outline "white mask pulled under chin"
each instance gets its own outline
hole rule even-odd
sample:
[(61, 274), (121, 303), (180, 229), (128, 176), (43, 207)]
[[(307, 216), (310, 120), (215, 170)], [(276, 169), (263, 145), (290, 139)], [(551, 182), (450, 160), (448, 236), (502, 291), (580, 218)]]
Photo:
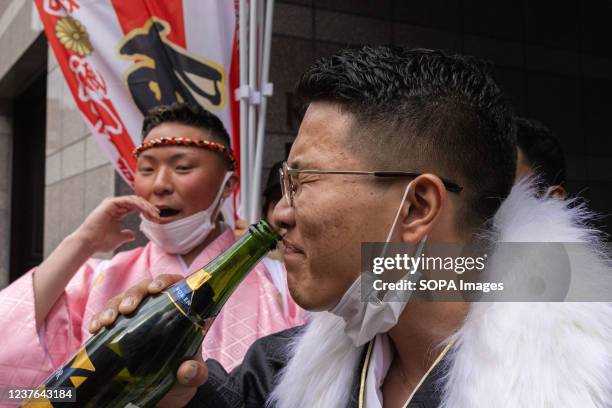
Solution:
[[(396, 325), (409, 299), (408, 295), (400, 301), (388, 299), (386, 295), (393, 296), (393, 292), (388, 292), (380, 302), (377, 292), (373, 290), (367, 296), (370, 300), (363, 300), (361, 294), (361, 286), (362, 274), (360, 274), (343, 296), (339, 302), (330, 312), (342, 318), (346, 323), (345, 332), (356, 347), (362, 346), (374, 338), (377, 334), (386, 332)], [(410, 182), (406, 188), (394, 220), (385, 242), (389, 243), (401, 212), (402, 206), (408, 195), (412, 182)], [(414, 257), (419, 257), (423, 249), (427, 235), (419, 243)], [(416, 271), (412, 279), (419, 276)], [(386, 253), (386, 244), (382, 253)]]
[(216, 197), (208, 209), (204, 210), (182, 219), (165, 224), (160, 224), (152, 222), (140, 215), (141, 219), (140, 229), (147, 238), (165, 252), (172, 254), (178, 254), (182, 255), (187, 253), (204, 241), (215, 227), (215, 222), (212, 218), (222, 195), (226, 183), (233, 173), (228, 172), (225, 176)]

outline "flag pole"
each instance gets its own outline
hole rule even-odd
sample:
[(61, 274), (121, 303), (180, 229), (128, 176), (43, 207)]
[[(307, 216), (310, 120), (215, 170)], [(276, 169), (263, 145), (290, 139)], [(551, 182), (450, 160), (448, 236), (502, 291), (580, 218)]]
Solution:
[(257, 10), (258, 0), (250, 0), (249, 29), (249, 47), (248, 76), (249, 94), (248, 117), (247, 145), (248, 165), (247, 171), (250, 175), (248, 185), (248, 189), (245, 195), (247, 202), (247, 210), (246, 215), (249, 222), (256, 221), (251, 217), (253, 204), (251, 199), (253, 186), (253, 172), (254, 148), (256, 133), (256, 105), (258, 102), (258, 94), (256, 90), (257, 84)]
[(261, 100), (257, 125), (257, 142), (255, 158), (253, 169), (254, 169), (252, 199), (252, 208), (251, 219), (256, 220), (260, 215), (259, 213), (261, 205), (261, 184), (263, 161), (263, 153), (265, 137), (267, 104), (267, 97), (271, 96), (273, 91), (272, 84), (268, 82), (269, 78), (269, 74), (273, 20), (273, 16), (274, 0), (267, 0), (265, 12), (263, 47), (261, 78)]
[(248, 65), (247, 22), (247, 11), (246, 0), (239, 0), (239, 65), (240, 87), (237, 91), (240, 99), (240, 201), (240, 216), (247, 219), (249, 210), (248, 201), (249, 196), (248, 191), (249, 180), (248, 171), (249, 166), (248, 159), (248, 114), (247, 110), (248, 106), (248, 73), (247, 69)]

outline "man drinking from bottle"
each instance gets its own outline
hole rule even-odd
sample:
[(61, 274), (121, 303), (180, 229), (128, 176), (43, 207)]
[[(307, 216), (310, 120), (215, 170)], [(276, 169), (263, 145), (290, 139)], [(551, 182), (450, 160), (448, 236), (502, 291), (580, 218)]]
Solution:
[[(280, 226), (290, 294), (299, 305), (313, 312), (309, 324), (260, 339), (251, 346), (242, 365), (228, 374), (216, 360), (183, 362), (177, 373), (178, 384), (169, 392), (161, 406), (226, 407), (441, 407), (464, 408), (517, 407), (604, 407), (612, 401), (610, 366), (612, 359), (612, 309), (608, 303), (482, 302), (361, 299), (361, 243), (372, 242), (414, 245), (414, 258), (425, 256), (439, 243), (467, 244), (477, 239), (494, 248), (488, 257), (499, 260), (500, 242), (584, 242), (580, 250), (566, 253), (572, 272), (568, 294), (579, 288), (588, 293), (611, 293), (610, 265), (593, 235), (582, 227), (581, 209), (569, 209), (559, 200), (539, 200), (531, 186), (521, 183), (513, 187), (516, 159), (514, 115), (499, 87), (480, 63), (472, 58), (429, 50), (394, 47), (365, 47), (347, 50), (317, 61), (300, 79), (296, 90), (309, 105), (290, 154), (281, 172), (284, 199), (275, 207), (275, 222)], [(558, 261), (547, 253), (527, 251), (528, 255), (492, 264), (488, 271), (504, 279), (510, 276), (521, 278), (524, 270), (562, 276)], [(138, 299), (156, 289), (142, 284), (127, 292)], [(95, 322), (109, 325), (111, 320), (99, 314)], [(116, 312), (118, 302), (107, 305)]]

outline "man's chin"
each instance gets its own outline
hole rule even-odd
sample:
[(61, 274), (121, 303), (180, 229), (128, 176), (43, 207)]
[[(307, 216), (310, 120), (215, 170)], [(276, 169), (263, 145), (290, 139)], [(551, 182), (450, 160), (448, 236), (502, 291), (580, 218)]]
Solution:
[(289, 292), (292, 298), (298, 306), (305, 310), (312, 312), (321, 312), (330, 310), (334, 306), (335, 302), (330, 302), (311, 295), (321, 291), (309, 291), (294, 287), (289, 283)]

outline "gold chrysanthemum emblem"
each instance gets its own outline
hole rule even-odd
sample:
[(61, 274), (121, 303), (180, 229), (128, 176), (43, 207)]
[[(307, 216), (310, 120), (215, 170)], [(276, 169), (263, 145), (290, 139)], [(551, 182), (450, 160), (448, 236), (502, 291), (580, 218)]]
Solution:
[(77, 20), (68, 16), (59, 20), (56, 25), (55, 29), (57, 37), (64, 47), (82, 56), (84, 56), (91, 53), (93, 49), (89, 39), (89, 36), (84, 26)]

